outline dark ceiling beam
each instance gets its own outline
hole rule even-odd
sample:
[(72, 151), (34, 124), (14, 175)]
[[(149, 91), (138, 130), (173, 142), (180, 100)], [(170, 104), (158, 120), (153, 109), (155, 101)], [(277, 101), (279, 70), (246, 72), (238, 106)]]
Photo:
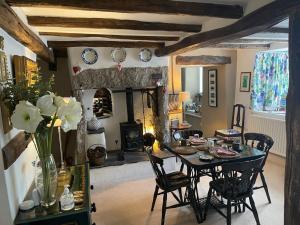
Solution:
[(201, 55), (197, 56), (177, 56), (176, 59), (176, 64), (179, 65), (218, 65), (231, 64), (231, 57), (219, 56)]
[(59, 48), (78, 47), (114, 47), (133, 48), (144, 48), (142, 47), (154, 48), (163, 47), (165, 43), (155, 42), (144, 42), (132, 41), (128, 42), (122, 41), (76, 41), (48, 41), (48, 46), (52, 48)]
[(289, 28), (274, 27), (271, 28), (267, 30), (266, 31), (266, 32), (275, 33), (283, 33), (288, 34), (289, 32)]
[(93, 34), (75, 33), (71, 33), (53, 32), (39, 32), (40, 35), (49, 36), (68, 37), (96, 37), (112, 39), (119, 39), (136, 40), (140, 40), (159, 41), (178, 41), (180, 38), (176, 36), (149, 36), (129, 35), (120, 35), (100, 34)]
[(1, 3), (0, 1), (0, 27), (4, 30), (12, 37), (25, 46), (37, 54), (37, 56), (46, 61), (50, 62), (54, 60), (52, 52), (48, 49), (48, 48), (36, 34), (29, 29), (19, 18), (15, 13), (6, 3)]
[(274, 42), (288, 42), (288, 39), (278, 38), (271, 39), (267, 38), (269, 39), (258, 38), (252, 39), (252, 38), (250, 39), (245, 38), (241, 39), (229, 40), (221, 43), (238, 44), (264, 44)]
[(222, 44), (217, 44), (209, 47), (213, 48), (217, 48), (234, 49), (268, 49), (272, 46), (269, 44), (236, 44), (224, 43), (220, 43)]
[(121, 29), (138, 30), (161, 31), (171, 31), (194, 32), (200, 32), (202, 28), (202, 25), (188, 24), (175, 24), (171, 23), (151, 22), (145, 22), (133, 20), (120, 20), (114, 19), (92, 18), (75, 18), (53, 17), (31, 16), (27, 17), (29, 25), (36, 26), (56, 27), (73, 28), (84, 28), (101, 29), (105, 28), (106, 29)]
[(7, 0), (7, 2), (13, 6), (40, 7), (55, 7), (62, 8), (83, 10), (104, 11), (114, 12), (131, 13), (151, 13), (164, 14), (183, 15), (204, 16), (237, 19), (243, 17), (243, 7), (236, 5), (213, 4), (209, 3), (183, 2), (185, 1), (156, 0), (100, 0), (88, 0), (84, 1), (78, 0), (77, 1), (73, 0)]
[(177, 43), (172, 45), (167, 46), (156, 50), (155, 52), (157, 56), (163, 56), (171, 54), (179, 54), (191, 50), (199, 48), (213, 45), (230, 40), (244, 37), (260, 32), (262, 32), (277, 24), (287, 18), (291, 12), (295, 11), (298, 8), (300, 8), (300, 0), (277, 0), (258, 9), (247, 15), (238, 21), (228, 26), (213, 30), (189, 36), (183, 39)]

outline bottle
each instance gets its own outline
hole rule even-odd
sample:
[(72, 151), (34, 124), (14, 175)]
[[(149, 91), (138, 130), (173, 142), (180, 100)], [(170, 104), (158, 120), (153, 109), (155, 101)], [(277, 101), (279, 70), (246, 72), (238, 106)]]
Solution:
[(35, 187), (32, 192), (32, 199), (34, 203), (34, 206), (38, 206), (40, 203), (40, 199), (41, 201), (40, 196), (37, 189)]
[(72, 193), (70, 191), (68, 187), (69, 187), (69, 185), (65, 185), (64, 187), (64, 191), (60, 198), (60, 200), (61, 210), (64, 211), (72, 210), (74, 207), (75, 206), (74, 201), (74, 197)]

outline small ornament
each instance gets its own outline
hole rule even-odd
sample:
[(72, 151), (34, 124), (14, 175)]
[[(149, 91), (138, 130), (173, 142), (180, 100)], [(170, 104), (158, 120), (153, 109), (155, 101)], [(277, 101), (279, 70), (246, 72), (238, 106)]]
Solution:
[(62, 195), (61, 196), (60, 200), (61, 210), (64, 211), (72, 210), (74, 207), (75, 206), (74, 201), (74, 197), (72, 193), (70, 191), (68, 187), (69, 187), (69, 185), (65, 185), (64, 191)]
[(119, 73), (122, 69), (122, 66), (119, 62), (117, 65), (118, 72), (119, 70)]
[(78, 71), (79, 73), (81, 69), (79, 66), (73, 66), (73, 71), (76, 75)]
[(40, 199), (41, 201), (40, 196), (37, 189), (35, 187), (32, 192), (32, 199), (34, 203), (34, 206), (36, 206), (40, 205)]

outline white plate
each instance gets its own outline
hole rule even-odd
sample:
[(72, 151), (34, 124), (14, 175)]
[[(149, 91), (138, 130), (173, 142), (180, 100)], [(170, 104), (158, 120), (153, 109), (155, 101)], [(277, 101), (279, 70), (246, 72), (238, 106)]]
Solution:
[(126, 52), (124, 48), (116, 48), (112, 50), (111, 55), (112, 58), (114, 62), (119, 63), (124, 62), (126, 58)]
[(96, 63), (98, 59), (98, 55), (96, 51), (94, 49), (90, 48), (86, 48), (86, 50), (85, 48), (81, 55), (83, 61), (87, 64), (91, 65)]
[(145, 49), (141, 49), (141, 51), (139, 53), (139, 57), (141, 61), (145, 62), (149, 62), (152, 58), (152, 53), (150, 49), (144, 48)]

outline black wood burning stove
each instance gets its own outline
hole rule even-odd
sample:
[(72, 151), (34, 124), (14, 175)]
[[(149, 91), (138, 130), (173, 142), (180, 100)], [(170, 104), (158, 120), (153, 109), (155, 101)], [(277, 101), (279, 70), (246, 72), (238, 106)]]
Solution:
[(134, 111), (133, 96), (133, 92), (132, 88), (126, 88), (126, 100), (127, 108), (128, 122), (126, 122), (120, 123), (121, 143), (121, 150), (120, 159), (124, 161), (124, 152), (129, 151), (138, 151), (143, 150), (143, 124), (141, 123), (137, 123), (134, 119)]

